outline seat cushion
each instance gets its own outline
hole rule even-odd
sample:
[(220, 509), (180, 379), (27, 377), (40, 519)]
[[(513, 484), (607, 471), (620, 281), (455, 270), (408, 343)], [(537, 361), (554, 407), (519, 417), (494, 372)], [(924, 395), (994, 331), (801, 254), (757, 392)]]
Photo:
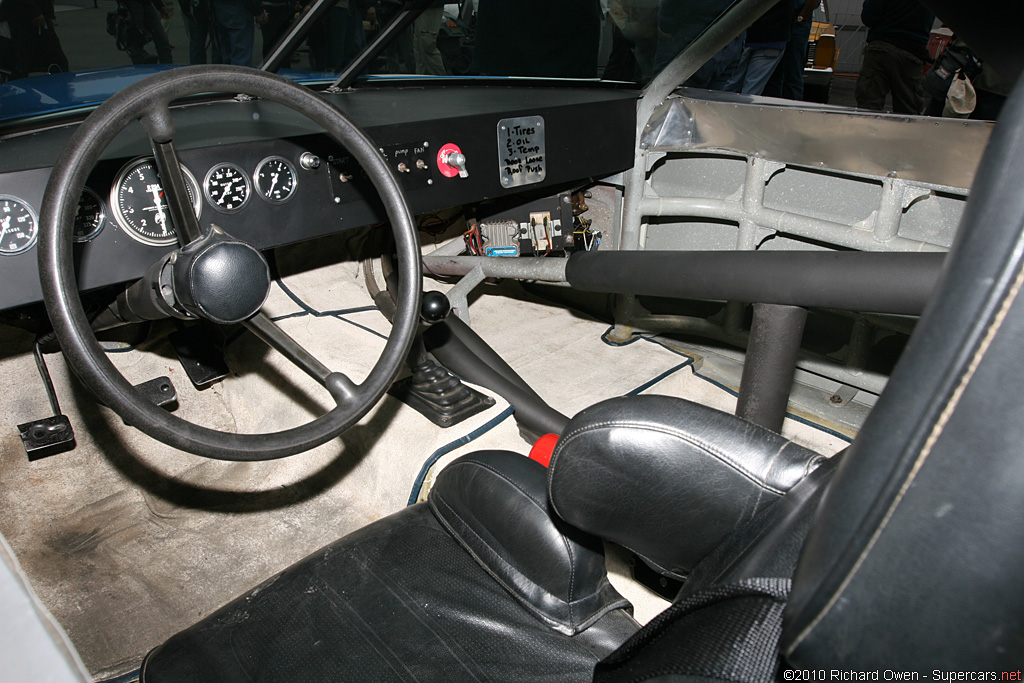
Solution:
[(553, 629), (573, 636), (588, 629), (605, 615), (616, 609), (631, 609), (631, 604), (613, 588), (608, 580), (602, 543), (600, 539), (568, 525), (551, 513), (547, 498), (547, 469), (538, 462), (509, 451), (480, 451), (463, 456), (441, 471), (430, 493), (429, 505), (437, 518), (460, 544), (511, 594), (528, 610)]
[[(443, 529), (426, 505), (420, 504), (401, 511), (364, 528), (319, 551), (219, 610), (198, 624), (172, 637), (148, 655), (141, 672), (142, 683), (262, 681), (590, 681), (597, 661), (607, 653), (585, 633), (572, 638), (546, 626), (512, 597)], [(604, 619), (630, 619), (617, 610)]]
[(549, 473), (549, 498), (556, 515), (578, 528), (631, 549), (659, 572), (682, 579), (709, 553), (746, 522), (771, 505), (824, 460), (822, 456), (761, 427), (709, 407), (669, 396), (648, 395), (610, 399), (587, 408), (572, 419), (553, 451)]

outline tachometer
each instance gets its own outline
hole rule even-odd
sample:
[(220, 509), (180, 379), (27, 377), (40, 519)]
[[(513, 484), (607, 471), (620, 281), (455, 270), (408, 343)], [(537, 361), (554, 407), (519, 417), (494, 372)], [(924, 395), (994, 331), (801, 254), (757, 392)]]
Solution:
[(297, 184), (297, 178), (294, 166), (285, 158), (278, 156), (271, 156), (260, 162), (254, 174), (254, 181), (259, 194), (267, 201), (273, 203), (284, 203), (292, 197)]
[(224, 163), (214, 166), (206, 175), (203, 186), (206, 197), (217, 210), (225, 212), (234, 212), (239, 210), (248, 202), (251, 192), (250, 182), (245, 172), (238, 166), (228, 163)]
[(0, 195), (0, 254), (7, 255), (13, 255), (21, 253), (29, 249), (35, 244), (37, 237), (37, 216), (31, 206), (19, 198), (9, 195)]
[[(111, 191), (110, 202), (116, 221), (130, 236), (145, 244), (160, 246), (176, 243), (176, 236), (162, 185), (152, 158), (141, 158), (131, 162), (122, 169)], [(201, 207), (198, 183), (190, 172), (182, 165), (187, 191), (197, 217), (201, 214)]]
[(85, 242), (94, 238), (104, 227), (106, 220), (105, 207), (99, 195), (89, 188), (85, 187), (79, 201), (74, 222), (73, 239), (77, 242)]

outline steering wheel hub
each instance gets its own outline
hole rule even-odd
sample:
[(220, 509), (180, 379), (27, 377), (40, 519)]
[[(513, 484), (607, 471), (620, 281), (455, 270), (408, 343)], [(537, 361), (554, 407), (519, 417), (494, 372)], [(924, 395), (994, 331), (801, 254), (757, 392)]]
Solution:
[(271, 282), (269, 266), (261, 253), (253, 247), (214, 228), (201, 238), (178, 251), (172, 261), (173, 272), (172, 281), (176, 301), (184, 309), (193, 315), (223, 324), (238, 323), (251, 317), (259, 311), (269, 295)]

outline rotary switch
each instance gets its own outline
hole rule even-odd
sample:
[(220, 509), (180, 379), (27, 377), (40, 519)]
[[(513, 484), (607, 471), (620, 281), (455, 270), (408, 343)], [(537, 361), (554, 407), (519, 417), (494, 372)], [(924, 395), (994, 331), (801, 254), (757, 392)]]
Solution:
[(437, 165), (439, 170), (444, 176), (449, 178), (457, 176), (464, 178), (468, 178), (468, 171), (466, 167), (466, 159), (458, 145), (451, 143), (447, 143), (439, 149), (437, 157)]

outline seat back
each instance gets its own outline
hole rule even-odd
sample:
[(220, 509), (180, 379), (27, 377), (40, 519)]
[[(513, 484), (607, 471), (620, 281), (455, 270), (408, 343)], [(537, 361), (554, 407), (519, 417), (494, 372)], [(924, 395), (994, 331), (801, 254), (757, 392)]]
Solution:
[(1024, 403), (1015, 393), (1024, 378), (1024, 296), (1024, 166), (1024, 92), (1018, 87), (992, 137), (939, 285), (885, 391), (828, 486), (801, 555), (785, 617), (782, 645), (788, 664), (797, 668), (903, 669), (925, 671), (948, 667), (978, 669), (1017, 668), (1024, 645), (1024, 592), (1019, 576), (1024, 557)]

